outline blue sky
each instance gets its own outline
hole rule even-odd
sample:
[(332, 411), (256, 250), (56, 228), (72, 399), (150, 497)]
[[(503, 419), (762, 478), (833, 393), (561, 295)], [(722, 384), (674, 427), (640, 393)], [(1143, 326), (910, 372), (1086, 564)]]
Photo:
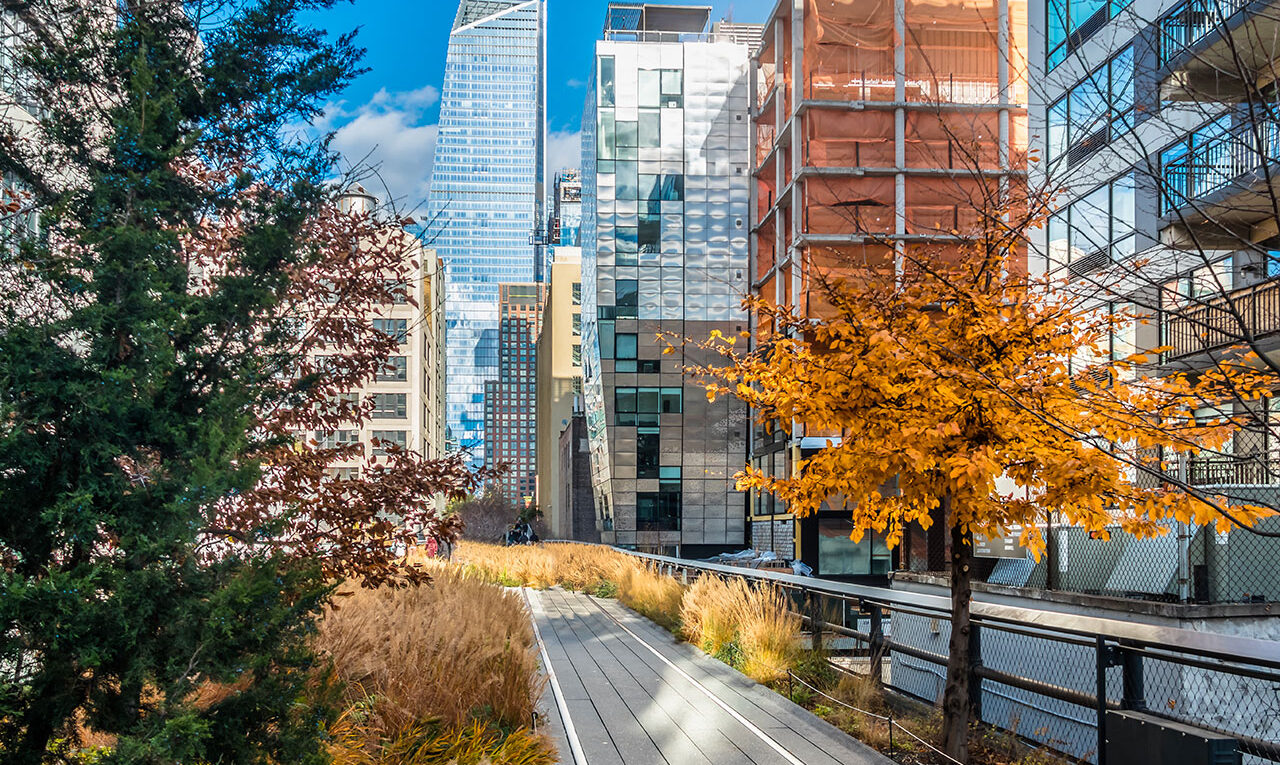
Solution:
[[(427, 192), (448, 36), (457, 7), (457, 0), (359, 0), (337, 6), (312, 21), (335, 34), (359, 28), (358, 43), (367, 49), (365, 64), (371, 71), (359, 78), (328, 110), (321, 126), (338, 131), (334, 145), (352, 162), (364, 160), (378, 164), (386, 189), (375, 190), (382, 195), (388, 192), (409, 210), (419, 207)], [(548, 0), (548, 75), (549, 165), (576, 164), (579, 128), (594, 42), (600, 35), (608, 0)], [(730, 15), (738, 22), (761, 22), (778, 0), (710, 0), (713, 21)], [(679, 0), (679, 4), (696, 4), (699, 0)]]

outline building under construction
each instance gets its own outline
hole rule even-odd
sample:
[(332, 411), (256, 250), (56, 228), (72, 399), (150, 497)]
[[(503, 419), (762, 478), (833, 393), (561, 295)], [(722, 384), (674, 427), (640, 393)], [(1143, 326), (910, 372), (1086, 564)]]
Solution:
[[(990, 190), (1025, 170), (1026, 125), (1025, 4), (1022, 0), (783, 0), (775, 9), (754, 59), (753, 118), (756, 140), (751, 282), (755, 295), (813, 316), (821, 312), (821, 292), (812, 287), (821, 274), (870, 265), (892, 280), (907, 253), (944, 256), (991, 211)], [(772, 497), (765, 494), (752, 497), (751, 543), (756, 547), (803, 560), (822, 576), (883, 577), (897, 561), (873, 533), (853, 544), (848, 510), (835, 510), (797, 521)], [(797, 431), (789, 436), (757, 426), (752, 439), (752, 463), (767, 474), (788, 475), (794, 462), (840, 434)]]

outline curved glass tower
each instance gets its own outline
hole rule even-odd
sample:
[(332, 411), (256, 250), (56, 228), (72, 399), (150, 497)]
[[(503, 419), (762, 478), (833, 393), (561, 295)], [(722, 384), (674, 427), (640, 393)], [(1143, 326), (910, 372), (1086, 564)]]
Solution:
[(542, 218), (545, 132), (545, 6), (543, 0), (461, 0), (449, 41), (439, 127), (427, 212), (427, 237), (446, 265), (447, 385), (447, 421), (453, 440), (482, 464), (484, 445), (484, 380), (498, 378), (498, 302), (500, 282), (533, 282), (536, 258), (533, 234)]

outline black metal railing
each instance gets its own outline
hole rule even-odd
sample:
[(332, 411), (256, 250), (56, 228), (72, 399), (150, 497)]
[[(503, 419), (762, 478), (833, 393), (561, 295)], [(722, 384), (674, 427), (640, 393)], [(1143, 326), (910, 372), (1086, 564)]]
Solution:
[[(1257, 761), (1280, 762), (1280, 719), (1276, 707), (1280, 676), (1280, 642), (1170, 627), (1141, 622), (987, 602), (978, 598), (972, 605), (971, 678), (975, 708), (983, 721), (1077, 760), (1106, 764), (1108, 712), (1130, 710), (1235, 737), (1241, 752)], [(826, 644), (825, 635), (867, 659), (861, 669), (896, 691), (931, 703), (938, 699), (946, 672), (950, 610), (947, 596), (846, 583), (621, 550), (644, 561), (653, 570), (688, 581), (703, 574), (774, 584), (788, 591), (816, 647)]]
[(1170, 347), (1165, 359), (1173, 359), (1250, 343), (1280, 330), (1280, 280), (1274, 280), (1238, 290), (1195, 304), (1168, 310), (1165, 315), (1165, 344)]

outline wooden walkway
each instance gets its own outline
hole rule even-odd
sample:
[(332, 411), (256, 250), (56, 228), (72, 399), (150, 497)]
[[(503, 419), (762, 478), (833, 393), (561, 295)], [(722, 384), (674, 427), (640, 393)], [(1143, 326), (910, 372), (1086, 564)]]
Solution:
[(891, 761), (796, 705), (691, 646), (676, 641), (671, 634), (613, 601), (558, 589), (545, 591), (525, 590), (551, 680), (543, 706), (564, 763), (610, 765), (890, 765)]

